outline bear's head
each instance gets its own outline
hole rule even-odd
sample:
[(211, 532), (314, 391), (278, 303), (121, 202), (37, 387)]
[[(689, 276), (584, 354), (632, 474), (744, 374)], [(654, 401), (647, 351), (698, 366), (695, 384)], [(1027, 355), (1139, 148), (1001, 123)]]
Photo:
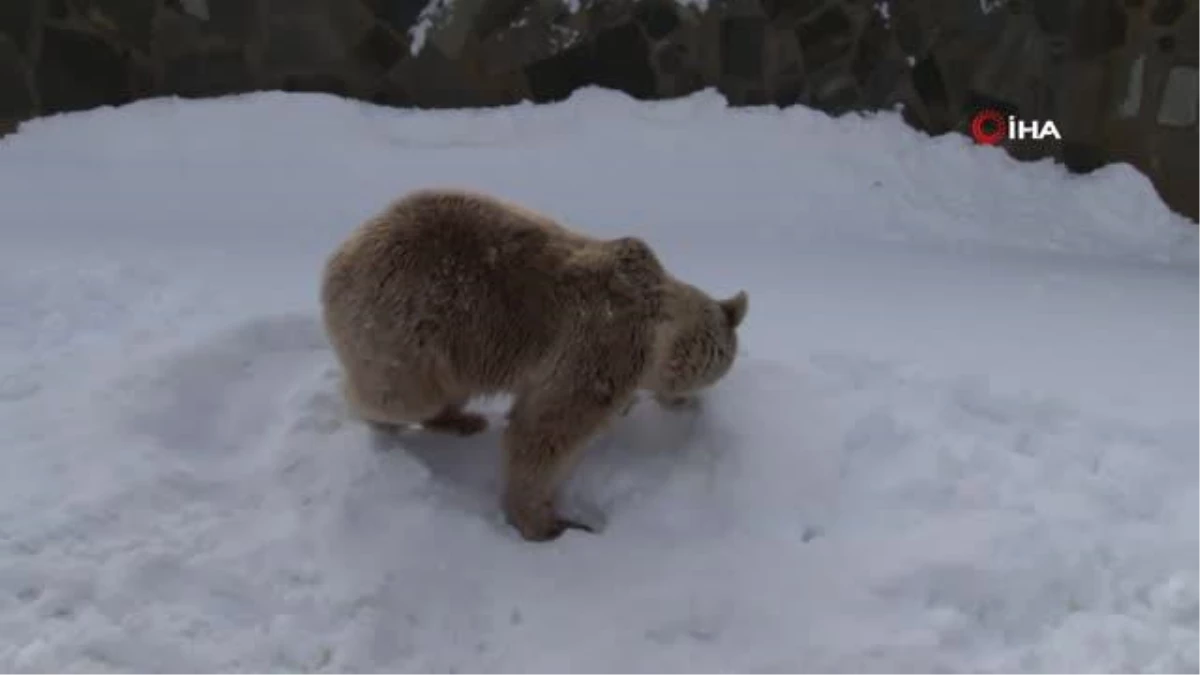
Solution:
[(683, 403), (699, 391), (713, 385), (728, 373), (735, 360), (738, 344), (737, 330), (748, 312), (748, 296), (744, 290), (725, 300), (716, 300), (688, 284), (680, 284), (667, 296), (665, 320), (659, 331), (656, 355), (645, 383), (661, 403), (671, 405)]

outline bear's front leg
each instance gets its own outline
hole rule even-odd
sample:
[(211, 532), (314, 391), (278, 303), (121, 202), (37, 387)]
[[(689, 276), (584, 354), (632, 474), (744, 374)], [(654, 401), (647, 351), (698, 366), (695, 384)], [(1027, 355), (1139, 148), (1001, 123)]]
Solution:
[(555, 506), (557, 491), (578, 460), (583, 446), (626, 402), (629, 394), (622, 392), (617, 397), (611, 386), (592, 386), (590, 390), (579, 391), (560, 397), (550, 388), (518, 398), (510, 415), (510, 422), (504, 438), (506, 468), (504, 501), (503, 505), (507, 520), (528, 541), (547, 541), (555, 539), (568, 529), (594, 530), (589, 526), (560, 516)]

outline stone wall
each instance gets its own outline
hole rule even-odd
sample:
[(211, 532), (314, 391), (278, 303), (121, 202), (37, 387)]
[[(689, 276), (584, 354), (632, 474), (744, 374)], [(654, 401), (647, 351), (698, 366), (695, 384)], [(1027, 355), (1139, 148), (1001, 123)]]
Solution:
[(1197, 218), (1197, 0), (711, 0), (706, 7), (675, 0), (0, 0), (0, 134), (32, 116), (161, 95), (205, 96), (261, 89), (330, 92), (398, 106), (451, 107), (558, 100), (585, 83), (613, 87), (639, 98), (672, 97), (715, 86), (735, 105), (800, 103), (836, 113), (902, 105), (907, 122), (932, 134), (967, 131), (972, 116), (985, 106), (1030, 120), (1054, 120), (1064, 139), (1005, 143), (1017, 157), (1054, 156), (1074, 170), (1086, 171), (1112, 161), (1128, 161), (1142, 170), (1174, 209)]

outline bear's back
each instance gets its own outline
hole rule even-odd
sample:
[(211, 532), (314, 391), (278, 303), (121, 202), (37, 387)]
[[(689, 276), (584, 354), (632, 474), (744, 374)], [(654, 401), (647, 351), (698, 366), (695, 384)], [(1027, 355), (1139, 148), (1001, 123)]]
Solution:
[(351, 313), (339, 321), (351, 325), (371, 325), (347, 350), (368, 354), (411, 354), (437, 352), (468, 380), (463, 385), (502, 390), (569, 340), (581, 339), (573, 334), (591, 305), (605, 304), (614, 261), (605, 259), (613, 244), (579, 235), (542, 216), (494, 198), (456, 191), (420, 191), (403, 198), (364, 226), (329, 262), (324, 292), (329, 313)]

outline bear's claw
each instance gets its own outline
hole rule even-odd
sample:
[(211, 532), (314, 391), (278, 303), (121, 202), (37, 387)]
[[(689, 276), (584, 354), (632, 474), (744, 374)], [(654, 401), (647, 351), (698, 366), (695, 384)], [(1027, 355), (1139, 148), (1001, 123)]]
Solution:
[(591, 525), (580, 520), (562, 517), (554, 517), (545, 522), (534, 525), (527, 521), (523, 523), (511, 516), (506, 519), (510, 526), (514, 527), (525, 541), (536, 542), (547, 542), (555, 540), (562, 536), (567, 530), (577, 530), (596, 535), (597, 529)]
[(567, 530), (578, 530), (593, 534), (597, 533), (592, 526), (582, 522), (567, 518), (557, 518), (547, 529), (540, 533), (531, 534), (521, 533), (528, 541), (542, 542), (546, 542), (555, 540), (562, 536)]

